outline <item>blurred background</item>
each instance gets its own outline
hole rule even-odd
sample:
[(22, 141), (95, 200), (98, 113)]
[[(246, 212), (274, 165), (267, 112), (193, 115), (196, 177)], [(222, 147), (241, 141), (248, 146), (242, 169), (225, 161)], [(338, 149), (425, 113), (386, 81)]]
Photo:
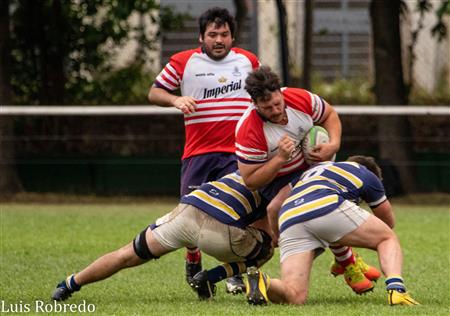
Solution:
[[(270, 66), (279, 73), (285, 85), (305, 88), (321, 96), (332, 105), (389, 105), (446, 106), (448, 113), (437, 115), (369, 115), (349, 114), (341, 115), (343, 126), (342, 144), (338, 160), (353, 154), (373, 155), (379, 160), (384, 172), (384, 182), (389, 196), (436, 192), (450, 193), (450, 24), (450, 0), (444, 0), (228, 0), (192, 1), (160, 0), (40, 0), (0, 0), (0, 104), (24, 106), (37, 105), (147, 105), (147, 92), (155, 77), (173, 53), (198, 46), (197, 18), (206, 8), (214, 6), (226, 7), (235, 15), (238, 26), (235, 44), (257, 54), (262, 63)], [(8, 198), (22, 192), (83, 194), (105, 196), (122, 195), (149, 196), (178, 195), (180, 159), (184, 142), (183, 116), (176, 114), (142, 115), (130, 113), (122, 116), (46, 115), (12, 115), (0, 110), (0, 194)]]

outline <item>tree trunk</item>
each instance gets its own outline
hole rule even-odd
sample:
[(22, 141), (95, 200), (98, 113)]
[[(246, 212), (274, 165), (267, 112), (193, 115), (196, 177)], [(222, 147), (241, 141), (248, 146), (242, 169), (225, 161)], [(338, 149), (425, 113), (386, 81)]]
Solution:
[(313, 27), (313, 9), (314, 5), (313, 0), (305, 0), (304, 7), (304, 22), (303, 53), (303, 73), (301, 83), (302, 81), (302, 88), (307, 90), (311, 90), (311, 84), (312, 62), (312, 49)]
[[(13, 118), (5, 116), (0, 116), (0, 194), (7, 194), (16, 193), (22, 190), (22, 186), (16, 171), (14, 163), (15, 161), (14, 142), (11, 140), (14, 135)], [(9, 0), (0, 0), (0, 86), (0, 105), (11, 104), (10, 67), (10, 45), (9, 22)]]
[[(373, 37), (373, 42), (375, 66), (375, 92), (377, 104), (384, 105), (403, 105), (408, 104), (403, 76), (401, 49), (400, 26), (400, 8), (401, 0), (382, 1), (372, 0), (370, 9)], [(416, 183), (414, 174), (410, 159), (412, 156), (411, 144), (407, 141), (411, 139), (409, 123), (405, 116), (381, 116), (378, 121), (379, 154), (381, 159), (393, 164), (397, 171), (403, 192), (395, 192), (398, 193), (410, 193), (416, 191)]]
[(242, 43), (241, 38), (242, 30), (243, 30), (246, 17), (247, 17), (248, 11), (247, 3), (245, 1), (239, 0), (233, 0), (236, 11), (235, 15), (236, 27), (236, 28), (234, 36), (235, 40), (235, 45), (239, 47)]
[(289, 68), (289, 49), (288, 45), (287, 26), (287, 21), (285, 5), (283, 4), (282, 0), (276, 0), (278, 15), (279, 27), (280, 41), (281, 53), (282, 71), (282, 75), (283, 85), (288, 86), (291, 84)]

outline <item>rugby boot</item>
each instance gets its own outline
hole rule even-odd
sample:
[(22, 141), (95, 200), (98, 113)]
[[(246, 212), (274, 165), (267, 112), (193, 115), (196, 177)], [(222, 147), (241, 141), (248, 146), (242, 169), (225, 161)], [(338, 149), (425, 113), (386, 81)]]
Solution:
[(72, 275), (59, 283), (53, 293), (51, 298), (56, 301), (63, 301), (71, 297), (72, 293), (76, 291), (79, 291), (79, 287), (76, 289), (72, 289), (70, 286), (70, 279), (74, 276)]
[(249, 304), (256, 305), (266, 305), (269, 300), (267, 295), (267, 291), (269, 287), (270, 283), (270, 279), (267, 275), (260, 271), (255, 267), (247, 267), (246, 291), (247, 300)]
[(226, 280), (226, 292), (235, 295), (240, 293), (244, 293), (246, 291), (246, 287), (244, 283), (243, 279), (241, 275), (238, 275), (231, 277)]
[(396, 305), (421, 305), (416, 301), (406, 292), (403, 293), (396, 290), (388, 290), (388, 301), (389, 305), (393, 306)]
[(362, 272), (360, 268), (355, 264), (350, 264), (345, 267), (344, 278), (346, 282), (352, 289), (355, 293), (360, 294), (373, 290), (374, 286), (372, 282), (367, 278), (365, 276)]
[[(377, 281), (381, 276), (381, 272), (377, 269), (376, 268), (365, 263), (361, 256), (359, 254), (355, 253), (356, 264), (361, 270), (367, 279), (368, 279), (372, 281)], [(336, 277), (339, 275), (344, 274), (345, 270), (345, 268), (339, 264), (336, 260), (334, 260), (331, 265), (330, 269), (330, 273)]]
[(202, 300), (211, 299), (215, 294), (216, 290), (216, 286), (215, 284), (211, 284), (208, 280), (207, 270), (205, 270), (198, 272), (191, 280), (190, 285), (192, 289), (194, 289), (197, 293), (200, 300)]

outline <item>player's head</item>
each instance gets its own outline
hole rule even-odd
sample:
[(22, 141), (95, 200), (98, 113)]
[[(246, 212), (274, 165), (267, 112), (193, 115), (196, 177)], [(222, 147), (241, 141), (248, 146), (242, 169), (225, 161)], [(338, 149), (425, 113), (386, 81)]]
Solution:
[(274, 123), (281, 123), (285, 117), (285, 105), (282, 93), (281, 92), (281, 87), (280, 80), (277, 74), (272, 71), (269, 66), (261, 66), (260, 68), (250, 72), (245, 82), (246, 82), (245, 88), (250, 95), (255, 106), (258, 112), (259, 113), (268, 120)]
[(382, 171), (380, 167), (378, 165), (373, 157), (369, 156), (355, 155), (356, 156), (351, 156), (346, 160), (351, 162), (355, 162), (364, 166), (370, 171), (376, 175), (379, 179), (382, 179)]
[(231, 16), (228, 10), (224, 8), (214, 7), (204, 12), (199, 18), (199, 40), (205, 53), (211, 58), (215, 60), (220, 60), (227, 56), (233, 44), (235, 28), (235, 24), (233, 16)]

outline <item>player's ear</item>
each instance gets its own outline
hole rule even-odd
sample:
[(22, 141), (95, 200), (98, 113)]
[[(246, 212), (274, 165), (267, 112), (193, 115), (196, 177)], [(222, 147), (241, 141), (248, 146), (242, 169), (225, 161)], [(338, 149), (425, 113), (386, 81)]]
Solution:
[(203, 35), (201, 34), (199, 34), (199, 43), (203, 44)]

